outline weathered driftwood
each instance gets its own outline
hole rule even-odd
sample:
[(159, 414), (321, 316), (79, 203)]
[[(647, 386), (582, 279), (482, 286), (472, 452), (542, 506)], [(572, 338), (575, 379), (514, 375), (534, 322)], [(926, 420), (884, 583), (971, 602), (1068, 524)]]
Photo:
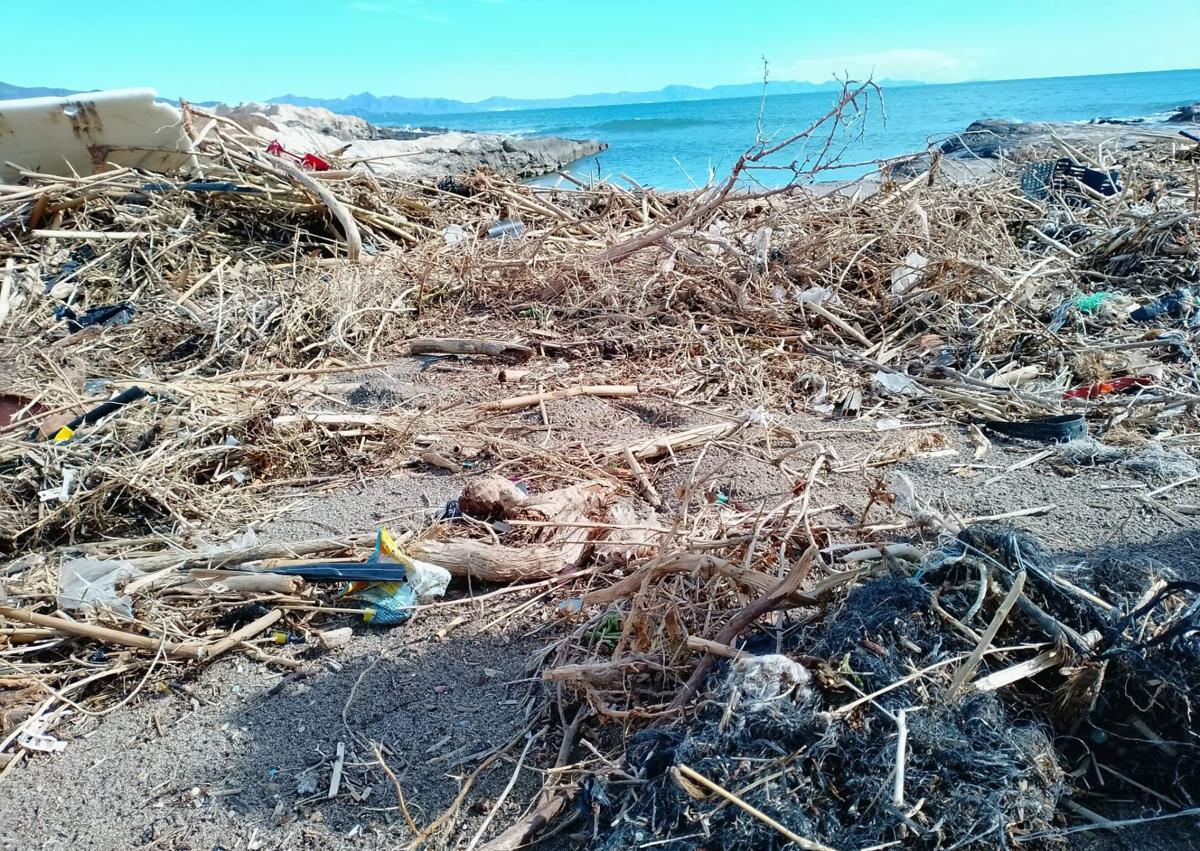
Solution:
[(280, 620), (283, 614), (282, 609), (273, 609), (266, 614), (236, 630), (226, 637), (207, 646), (203, 655), (203, 659), (210, 662), (249, 639), (259, 634)]
[(740, 423), (726, 422), (701, 426), (657, 437), (653, 437), (630, 444), (616, 444), (605, 448), (604, 454), (612, 456), (623, 457), (627, 451), (640, 460), (652, 460), (671, 453), (716, 440), (720, 440), (730, 436), (740, 428)]
[(475, 540), (420, 541), (410, 547), (411, 554), (418, 559), (441, 566), (455, 576), (468, 576), (473, 579), (488, 582), (507, 582), (543, 579), (556, 576), (572, 565), (565, 559), (563, 547), (543, 545), (521, 546), (507, 546)]
[(320, 200), (330, 211), (343, 231), (347, 242), (347, 259), (352, 262), (358, 262), (362, 252), (362, 238), (355, 218), (343, 203), (326, 187), (306, 173), (293, 163), (260, 151), (258, 156), (275, 169), (302, 186)]
[(561, 400), (580, 396), (607, 397), (629, 397), (638, 395), (640, 391), (636, 385), (579, 385), (566, 388), (504, 399), (480, 404), (478, 408), (484, 411), (509, 411), (538, 405), (544, 402)]
[(204, 658), (207, 649), (203, 646), (192, 643), (171, 643), (164, 640), (129, 632), (25, 611), (0, 605), (0, 616), (23, 623), (52, 629), (59, 633), (94, 640), (102, 643), (122, 645), (152, 652), (164, 652), (167, 656), (178, 659), (197, 660)]
[(480, 355), (517, 360), (526, 359), (534, 355), (534, 349), (522, 344), (505, 341), (486, 339), (438, 338), (416, 338), (408, 343), (412, 355), (430, 354)]
[(579, 565), (590, 542), (589, 515), (599, 510), (611, 489), (603, 482), (591, 481), (548, 492), (528, 500), (520, 509), (524, 516), (543, 519), (546, 523), (538, 542), (518, 547), (468, 539), (445, 541), (419, 541), (409, 545), (409, 552), (415, 557), (443, 567), (453, 575), (494, 582), (524, 581), (551, 578)]
[(276, 593), (290, 595), (298, 593), (305, 583), (300, 577), (258, 572), (211, 570), (194, 570), (189, 573), (193, 581), (172, 589), (177, 593), (214, 594), (227, 593)]

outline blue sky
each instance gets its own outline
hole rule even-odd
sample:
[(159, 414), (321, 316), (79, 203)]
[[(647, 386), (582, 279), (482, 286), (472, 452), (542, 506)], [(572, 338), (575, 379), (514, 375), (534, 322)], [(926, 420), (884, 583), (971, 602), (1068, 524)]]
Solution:
[(1057, 0), (992, 3), (934, 0), (909, 4), (897, 0), (717, 2), (713, 0), (327, 0), (207, 0), (203, 3), (72, 0), (0, 0), (0, 80), (14, 84), (90, 88), (153, 86), (164, 96), (227, 100), (263, 99), (287, 93), (330, 97), (362, 92), (475, 100), (489, 96), (550, 97), (601, 91), (654, 89), (672, 83), (707, 86), (758, 80), (764, 55), (775, 79), (827, 80), (835, 71), (934, 82), (1174, 69), (1200, 66), (1200, 0)]

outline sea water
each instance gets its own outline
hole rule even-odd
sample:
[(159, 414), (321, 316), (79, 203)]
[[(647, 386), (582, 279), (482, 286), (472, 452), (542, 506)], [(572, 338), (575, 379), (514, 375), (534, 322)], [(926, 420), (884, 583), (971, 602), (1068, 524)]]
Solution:
[[(556, 135), (572, 138), (594, 138), (608, 143), (608, 150), (570, 166), (578, 176), (615, 178), (625, 175), (641, 184), (666, 189), (689, 189), (726, 175), (741, 154), (755, 143), (761, 125), (763, 136), (779, 141), (801, 130), (829, 109), (836, 93), (829, 91), (772, 96), (768, 85), (768, 98), (743, 98), (426, 116), (401, 116), (393, 123), (432, 124), (457, 129), (520, 135)], [(1200, 100), (1200, 70), (983, 82), (884, 88), (882, 100), (870, 97), (865, 116), (832, 141), (843, 163), (867, 161), (925, 149), (931, 143), (965, 129), (974, 120), (987, 118), (1061, 122), (1084, 121), (1102, 118), (1161, 118), (1180, 105)], [(824, 141), (814, 140), (772, 160), (778, 166), (820, 154)], [(790, 177), (790, 172), (764, 171), (753, 175), (765, 185), (778, 185)], [(860, 175), (867, 167), (825, 172), (820, 178), (833, 180)]]

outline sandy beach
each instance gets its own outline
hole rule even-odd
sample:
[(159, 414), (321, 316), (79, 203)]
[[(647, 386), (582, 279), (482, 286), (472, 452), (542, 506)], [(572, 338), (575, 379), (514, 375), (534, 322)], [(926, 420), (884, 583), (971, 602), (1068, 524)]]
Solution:
[[(820, 167), (795, 168), (786, 192), (753, 179), (779, 170), (760, 144), (697, 193), (568, 177), (562, 190), (527, 183), (601, 150), (604, 142), (442, 132), (391, 140), (367, 121), (304, 108), (180, 109), (169, 145), (114, 144), (115, 114), (155, 117), (170, 106), (127, 94), (66, 102), (53, 114), (74, 174), (17, 167), (0, 192), (0, 548), (0, 849), (512, 849), (994, 847), (1117, 849), (1126, 838), (1171, 851), (1194, 845), (1200, 746), (1196, 739), (1200, 386), (1193, 368), (1200, 250), (1194, 123), (1155, 126), (977, 124), (875, 171), (869, 191), (812, 191)], [(845, 90), (828, 122), (848, 120), (865, 89)], [(825, 137), (819, 120), (795, 144)]]

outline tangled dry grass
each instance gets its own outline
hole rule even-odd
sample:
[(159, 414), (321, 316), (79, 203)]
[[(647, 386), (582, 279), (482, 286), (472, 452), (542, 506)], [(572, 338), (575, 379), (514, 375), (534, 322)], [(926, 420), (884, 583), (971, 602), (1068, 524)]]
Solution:
[[(725, 847), (855, 847), (917, 841), (928, 847), (989, 847), (1054, 831), (1080, 765), (1094, 765), (1178, 814), (1196, 790), (1194, 588), (1157, 575), (1135, 576), (1118, 596), (1067, 582), (1029, 542), (914, 511), (907, 529), (936, 528), (951, 548), (881, 559), (882, 568), (834, 564), (843, 542), (883, 545), (884, 530), (828, 528), (812, 520), (809, 485), (830, 460), (819, 453), (808, 470), (789, 466), (803, 440), (775, 415), (800, 409), (847, 417), (902, 408), (970, 423), (1080, 413), (1114, 445), (1137, 445), (1171, 436), (1186, 462), (1199, 397), (1192, 350), (1199, 262), (1195, 155), (1165, 147), (1131, 152), (1068, 152), (1077, 161), (1121, 171), (1121, 192), (1082, 203), (1024, 195), (1009, 168), (967, 183), (945, 179), (936, 156), (910, 178), (857, 183), (828, 194), (803, 186), (746, 193), (743, 178), (779, 144), (760, 140), (723, 184), (678, 196), (606, 184), (535, 190), (485, 173), (432, 185), (383, 182), (359, 169), (296, 177), (221, 120), (191, 113), (210, 187), (118, 169), (88, 178), (32, 174), (0, 199), (5, 422), (0, 423), (0, 546), (12, 559), (0, 574), (22, 611), (53, 612), (58, 565), (68, 551), (128, 560), (146, 575), (127, 586), (135, 617), (109, 624), (158, 642), (157, 651), (110, 654), (81, 665), (57, 629), (21, 621), (3, 629), (4, 750), (34, 728), (46, 734), (64, 711), (106, 712), (130, 699), (157, 674), (195, 663), (167, 648), (234, 649), (220, 618), (252, 602), (304, 626), (318, 617), (315, 592), (292, 583), (240, 591), (189, 572), (288, 556), (363, 551), (362, 539), (204, 550), (275, 508), (279, 490), (341, 480), (429, 451), (431, 435), (468, 440), (544, 491), (598, 478), (608, 496), (574, 513), (567, 540), (536, 531), (564, 518), (548, 510), (505, 532), (506, 553), (571, 546), (578, 574), (523, 577), (579, 587), (571, 628), (544, 652), (530, 723), (560, 737), (559, 761), (530, 817), (493, 838), (490, 848), (514, 848), (576, 801), (614, 849), (645, 836), (695, 834)], [(323, 380), (395, 359), (414, 335), (484, 338), (586, 363), (595, 383), (584, 389), (547, 386), (538, 394), (638, 391), (721, 412), (725, 424), (686, 431), (654, 444), (596, 448), (589, 459), (560, 456), (508, 437), (503, 412), (428, 409), (348, 414), (323, 407)], [(663, 507), (639, 462), (718, 442), (768, 449), (795, 494), (769, 512), (730, 512), (694, 481), (676, 509)], [(758, 653), (756, 642), (802, 663), (815, 687), (787, 687), (755, 703), (727, 675), (728, 660)], [(812, 143), (812, 158), (788, 166), (809, 177), (836, 164), (837, 129), (872, 90), (846, 91), (831, 113), (791, 143)], [(412, 543), (426, 557), (491, 540), (476, 524), (440, 525)], [(577, 764), (570, 754), (584, 724), (620, 733)], [(1165, 741), (1174, 752), (1170, 784), (1130, 766), (1162, 755)], [(1129, 307), (1186, 292), (1146, 322), (1130, 321)], [(458, 807), (418, 831), (418, 842), (451, 835)], [(525, 232), (517, 239), (486, 239), (496, 221), (520, 218)], [(89, 420), (96, 405), (134, 387), (145, 392)], [(1142, 742), (1114, 752), (1105, 736)], [(83, 320), (101, 307), (119, 318)]]

